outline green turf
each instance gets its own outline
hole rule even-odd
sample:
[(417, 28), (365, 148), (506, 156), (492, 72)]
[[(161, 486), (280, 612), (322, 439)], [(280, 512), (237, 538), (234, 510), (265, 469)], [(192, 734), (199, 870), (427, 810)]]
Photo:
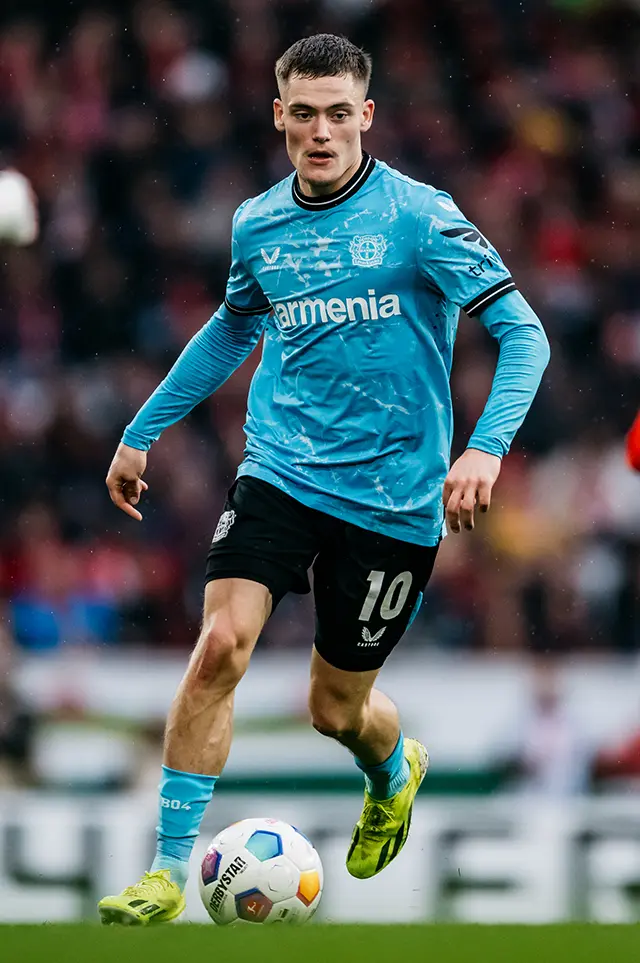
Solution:
[(365, 926), (319, 925), (300, 928), (278, 927), (244, 927), (227, 929), (189, 924), (159, 926), (152, 929), (105, 928), (95, 924), (25, 926), (0, 925), (0, 960), (4, 963), (150, 963), (249, 963), (343, 963), (422, 963), (592, 963), (637, 963), (640, 956), (640, 929), (636, 926), (608, 926), (593, 924), (576, 924), (543, 927), (430, 925), (418, 926)]

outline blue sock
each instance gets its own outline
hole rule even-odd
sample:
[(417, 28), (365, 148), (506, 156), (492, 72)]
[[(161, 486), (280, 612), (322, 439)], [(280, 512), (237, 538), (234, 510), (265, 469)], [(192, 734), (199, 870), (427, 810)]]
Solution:
[(396, 746), (391, 755), (381, 764), (370, 766), (363, 763), (356, 757), (355, 761), (357, 766), (364, 772), (367, 791), (372, 798), (380, 800), (386, 799), (398, 793), (408, 782), (410, 774), (409, 764), (404, 755), (404, 738), (401, 730)]
[(206, 807), (211, 799), (215, 784), (219, 777), (178, 771), (163, 765), (161, 781), (159, 787), (159, 823), (157, 827), (157, 844), (156, 855), (151, 868), (152, 872), (162, 869), (171, 869), (171, 880), (176, 882), (183, 891), (187, 881), (189, 857), (193, 848)]

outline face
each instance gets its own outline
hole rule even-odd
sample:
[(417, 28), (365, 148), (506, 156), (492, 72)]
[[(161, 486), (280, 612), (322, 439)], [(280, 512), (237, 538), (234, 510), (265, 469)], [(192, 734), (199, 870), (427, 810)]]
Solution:
[(334, 77), (304, 78), (293, 75), (280, 91), (281, 97), (274, 100), (274, 122), (277, 129), (285, 133), (288, 156), (297, 171), (302, 191), (310, 195), (328, 193), (337, 190), (351, 177), (361, 162), (361, 133), (370, 129), (374, 111), (373, 100), (364, 100), (364, 85), (351, 75)]

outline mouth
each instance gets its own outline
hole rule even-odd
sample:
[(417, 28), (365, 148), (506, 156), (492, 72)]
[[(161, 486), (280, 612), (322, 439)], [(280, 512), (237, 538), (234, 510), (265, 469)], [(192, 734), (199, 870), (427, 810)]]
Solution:
[(319, 149), (309, 152), (306, 157), (315, 165), (324, 165), (330, 162), (334, 156), (331, 152)]

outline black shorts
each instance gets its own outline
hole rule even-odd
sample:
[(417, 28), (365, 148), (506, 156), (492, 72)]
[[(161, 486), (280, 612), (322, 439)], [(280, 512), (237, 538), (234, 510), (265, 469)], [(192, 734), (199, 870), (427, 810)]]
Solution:
[(438, 547), (421, 546), (374, 533), (304, 505), (271, 484), (245, 475), (236, 481), (230, 490), (207, 557), (206, 580), (237, 577), (257, 581), (270, 589), (274, 608), (287, 592), (306, 593), (310, 591), (308, 572), (312, 568), (316, 619), (315, 646), (322, 657), (334, 667), (349, 671), (363, 671), (379, 668), (406, 631), (433, 570)]

